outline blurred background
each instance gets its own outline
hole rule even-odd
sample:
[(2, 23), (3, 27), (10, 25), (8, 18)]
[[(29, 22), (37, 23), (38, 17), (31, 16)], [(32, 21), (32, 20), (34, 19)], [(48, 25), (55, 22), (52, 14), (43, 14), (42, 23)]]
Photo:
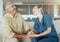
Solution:
[[(12, 0), (17, 8), (17, 12), (21, 13), (22, 16), (26, 22), (28, 22), (29, 27), (33, 30), (33, 28), (34, 22), (33, 22), (36, 17), (32, 14), (32, 8), (36, 5), (38, 5), (43, 8), (44, 12), (50, 14), (52, 16), (54, 24), (56, 28), (56, 30), (58, 34), (58, 35), (60, 39), (60, 0)], [(5, 3), (9, 1), (10, 0), (0, 0), (0, 24), (1, 24), (2, 18), (5, 13), (4, 7), (3, 7)], [(31, 42), (29, 41), (25, 40), (27, 41), (23, 41), (26, 42)], [(1, 25), (0, 26), (1, 29)]]

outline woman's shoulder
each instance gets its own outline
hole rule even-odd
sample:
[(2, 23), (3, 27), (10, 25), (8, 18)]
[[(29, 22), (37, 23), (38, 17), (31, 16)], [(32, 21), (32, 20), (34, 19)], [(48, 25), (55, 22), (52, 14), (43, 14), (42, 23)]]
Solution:
[(44, 14), (44, 20), (48, 19), (52, 20), (52, 18), (50, 14)]
[(45, 17), (51, 17), (50, 14), (44, 14)]
[(44, 14), (44, 18), (51, 18), (51, 15), (49, 14)]

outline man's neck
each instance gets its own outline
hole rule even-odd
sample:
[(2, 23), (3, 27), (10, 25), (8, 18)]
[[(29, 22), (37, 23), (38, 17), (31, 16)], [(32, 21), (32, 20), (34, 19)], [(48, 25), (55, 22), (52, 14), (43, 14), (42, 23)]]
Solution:
[(16, 13), (7, 12), (13, 16), (15, 16)]
[(39, 14), (39, 18), (38, 16), (39, 20), (40, 21), (41, 21), (43, 16), (40, 12)]

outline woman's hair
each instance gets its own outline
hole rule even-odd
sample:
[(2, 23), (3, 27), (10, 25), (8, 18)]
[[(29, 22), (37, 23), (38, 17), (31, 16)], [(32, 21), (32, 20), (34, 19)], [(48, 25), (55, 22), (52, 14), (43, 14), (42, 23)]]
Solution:
[(33, 6), (36, 7), (39, 9), (40, 9), (40, 10), (43, 16), (43, 13), (44, 15), (43, 8), (39, 6), (38, 6)]

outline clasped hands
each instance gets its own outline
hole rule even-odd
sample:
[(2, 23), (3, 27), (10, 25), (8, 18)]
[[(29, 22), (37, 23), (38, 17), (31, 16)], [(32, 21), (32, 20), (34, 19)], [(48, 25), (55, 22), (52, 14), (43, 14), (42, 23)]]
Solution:
[(27, 33), (29, 34), (26, 35), (26, 38), (31, 39), (35, 37), (37, 37), (39, 36), (32, 31), (31, 31)]

